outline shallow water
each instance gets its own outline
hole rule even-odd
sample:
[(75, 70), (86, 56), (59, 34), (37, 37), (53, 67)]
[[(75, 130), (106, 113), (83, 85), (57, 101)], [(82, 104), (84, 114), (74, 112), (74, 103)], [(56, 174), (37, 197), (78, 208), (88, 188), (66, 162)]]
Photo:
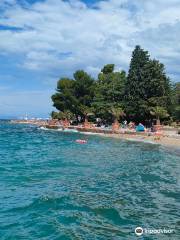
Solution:
[[(95, 136), (81, 135), (77, 133), (65, 133), (54, 131), (44, 131), (32, 126), (17, 125), (6, 122), (0, 122), (0, 129), (0, 231), (0, 239), (16, 240), (23, 239), (29, 240), (40, 239), (46, 240), (91, 239), (105, 240), (110, 239), (137, 239), (134, 233), (135, 227), (140, 226), (145, 228), (156, 229), (164, 228), (173, 230), (172, 234), (161, 234), (155, 235), (145, 234), (138, 239), (180, 239), (180, 161), (180, 157), (172, 152), (166, 151), (157, 145), (138, 143)], [(78, 138), (88, 139), (88, 144), (78, 144), (74, 141)]]

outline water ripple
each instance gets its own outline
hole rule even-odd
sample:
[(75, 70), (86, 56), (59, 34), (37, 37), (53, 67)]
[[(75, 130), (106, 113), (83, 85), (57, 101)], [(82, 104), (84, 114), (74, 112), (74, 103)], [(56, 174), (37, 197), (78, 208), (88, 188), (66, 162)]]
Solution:
[[(38, 239), (47, 240), (90, 239), (105, 240), (136, 239), (134, 232), (135, 227), (139, 226), (155, 229), (164, 228), (175, 229), (171, 239), (175, 240), (180, 238), (179, 228), (180, 224), (180, 190), (180, 181), (179, 177), (180, 167), (180, 157), (171, 152), (167, 152), (159, 146), (155, 145), (124, 141), (115, 139), (109, 139), (96, 136), (82, 136), (88, 138), (88, 144), (82, 145), (78, 144), (74, 141), (82, 135), (50, 131), (42, 131), (32, 126), (15, 125), (5, 122), (0, 124), (0, 179), (1, 183), (0, 194), (0, 235), (2, 240), (17, 240), (21, 239), (32, 240)], [(169, 239), (168, 235), (154, 236), (149, 235), (141, 239)]]

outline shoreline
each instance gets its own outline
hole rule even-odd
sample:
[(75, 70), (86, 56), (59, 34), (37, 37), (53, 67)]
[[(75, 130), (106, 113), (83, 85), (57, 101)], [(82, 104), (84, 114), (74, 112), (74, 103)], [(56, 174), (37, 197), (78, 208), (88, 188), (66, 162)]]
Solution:
[[(116, 139), (120, 140), (124, 140), (136, 143), (138, 142), (141, 143), (155, 145), (160, 147), (165, 151), (171, 153), (173, 152), (175, 155), (180, 156), (180, 139), (175, 139), (178, 141), (174, 141), (175, 138), (174, 137), (172, 142), (172, 137), (164, 137), (164, 139), (156, 140), (156, 141), (151, 138), (149, 138), (149, 136), (144, 138), (137, 135), (123, 134), (106, 134), (96, 133), (93, 135), (96, 135), (102, 137)], [(84, 133), (83, 131), (83, 134), (87, 134), (89, 133)]]
[[(164, 147), (171, 148), (178, 150), (180, 150), (180, 136), (172, 136), (168, 135), (164, 130), (164, 135), (160, 136), (158, 136), (154, 134), (149, 135), (149, 134), (144, 132), (142, 133), (132, 132), (128, 132), (128, 131), (123, 133), (119, 132), (113, 133), (112, 131), (108, 131), (110, 132), (100, 129), (88, 129), (77, 127), (71, 127), (67, 129), (74, 131), (72, 130), (76, 129), (79, 133), (86, 135), (97, 135), (97, 136), (113, 138), (125, 140), (130, 141), (146, 143), (160, 145)], [(54, 129), (55, 131), (55, 128), (47, 128), (50, 129)]]
[[(169, 134), (169, 132), (165, 130), (162, 131), (164, 132), (160, 135), (156, 135), (155, 133), (141, 132), (132, 132), (128, 130), (123, 130), (122, 132), (118, 131), (114, 132), (111, 130), (104, 129), (98, 128), (86, 128), (78, 126), (68, 126), (67, 129), (73, 132), (73, 130), (77, 130), (79, 133), (87, 135), (96, 135), (100, 136), (113, 138), (131, 141), (147, 143), (160, 145), (164, 147), (170, 148), (172, 149), (173, 148), (180, 151), (180, 137), (178, 134), (174, 135)], [(13, 123), (28, 124), (32, 124), (37, 126), (43, 129), (44, 128), (47, 130), (58, 130), (60, 126), (54, 125), (49, 125), (44, 121), (10, 121)]]
[(154, 139), (154, 136), (143, 136), (127, 134), (104, 134), (100, 136), (108, 137), (112, 137), (113, 138), (126, 140), (131, 141), (146, 143), (158, 145), (160, 145), (164, 147), (173, 148), (179, 150), (180, 150), (180, 137), (179, 139), (168, 136), (163, 136), (161, 137), (157, 140)]
[[(97, 135), (102, 137), (113, 138), (121, 140), (125, 140), (134, 142), (138, 142), (150, 144), (159, 145), (166, 148), (174, 149), (179, 151), (180, 154), (180, 138), (176, 138), (168, 136), (162, 136), (157, 140), (153, 139), (156, 137), (154, 136), (140, 135), (132, 134), (128, 133), (128, 134), (119, 133), (117, 134), (110, 133), (112, 134), (104, 133), (94, 133), (94, 135)], [(89, 132), (79, 132), (85, 134), (87, 134), (88, 136)]]

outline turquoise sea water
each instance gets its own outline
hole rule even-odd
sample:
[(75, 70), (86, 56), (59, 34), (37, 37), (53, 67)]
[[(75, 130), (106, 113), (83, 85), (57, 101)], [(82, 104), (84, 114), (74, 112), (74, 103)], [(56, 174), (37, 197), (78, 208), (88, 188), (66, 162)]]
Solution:
[[(11, 124), (7, 122), (0, 122), (0, 129), (0, 240), (17, 240), (21, 239), (28, 240), (40, 239), (45, 240), (71, 240), (80, 240), (133, 239), (180, 239), (180, 161), (180, 157), (173, 152), (163, 150), (160, 146), (112, 139), (95, 136), (88, 136), (75, 133), (67, 133), (39, 130), (35, 127)], [(138, 226), (153, 229), (173, 229), (173, 234), (162, 234), (154, 235), (146, 234), (137, 238), (133, 230)], [(88, 144), (81, 145), (74, 142), (78, 138), (88, 139)]]

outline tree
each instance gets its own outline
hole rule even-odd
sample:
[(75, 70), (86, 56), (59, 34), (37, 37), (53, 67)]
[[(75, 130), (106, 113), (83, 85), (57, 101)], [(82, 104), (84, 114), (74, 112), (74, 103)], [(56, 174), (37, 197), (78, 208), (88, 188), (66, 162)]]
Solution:
[(167, 118), (169, 115), (166, 110), (165, 108), (164, 110), (164, 108), (160, 106), (156, 106), (155, 108), (154, 106), (150, 112), (152, 115), (156, 117), (156, 125), (160, 125), (160, 120), (164, 118)]
[(60, 117), (59, 112), (52, 111), (51, 114), (52, 119), (60, 119)]
[(90, 107), (93, 100), (94, 94), (94, 85), (95, 87), (94, 80), (87, 73), (81, 70), (74, 72), (74, 79), (64, 78), (62, 78), (58, 81), (57, 86), (57, 92), (53, 95), (52, 96), (53, 105), (58, 111), (63, 112), (69, 111), (76, 116), (77, 121), (79, 116), (83, 117), (82, 106), (85, 106)]
[(51, 97), (53, 102), (53, 106), (58, 110), (63, 112), (67, 110), (68, 110), (74, 113), (74, 111), (75, 113), (77, 108), (76, 108), (78, 104), (77, 100), (74, 95), (75, 95), (74, 93), (75, 81), (71, 79), (67, 78), (61, 78), (57, 83), (57, 92)]
[(143, 120), (147, 110), (145, 98), (144, 100), (145, 91), (144, 93), (145, 73), (144, 75), (146, 65), (149, 61), (149, 56), (148, 52), (143, 50), (140, 46), (136, 46), (132, 54), (131, 63), (130, 61), (130, 66), (127, 78), (125, 90), (125, 91), (126, 112), (129, 117), (130, 120), (137, 121), (141, 121)]
[(115, 71), (115, 64), (108, 64), (104, 66), (98, 76), (97, 82), (89, 74), (82, 70), (76, 71), (73, 76), (73, 79), (67, 78), (61, 78), (58, 82), (56, 92), (52, 97), (53, 105), (60, 113), (53, 112), (53, 117), (61, 117), (61, 115), (68, 111), (80, 121), (87, 119), (88, 115), (93, 113), (94, 117), (101, 118), (103, 122), (112, 123), (114, 118), (117, 118), (115, 112), (111, 110), (115, 107), (117, 111), (124, 109), (127, 119), (136, 122), (146, 122), (146, 119), (150, 124), (153, 119), (153, 115), (157, 117), (158, 111), (162, 113), (158, 118), (163, 119), (163, 114), (167, 116), (168, 114), (172, 116), (174, 120), (178, 121), (180, 118), (180, 83), (175, 84), (172, 89), (170, 80), (166, 74), (164, 65), (155, 59), (150, 59), (149, 53), (137, 45), (132, 53), (132, 56), (127, 77), (125, 71)]
[(126, 106), (126, 111), (130, 119), (136, 122), (143, 122), (152, 118), (150, 112), (153, 107), (159, 106), (164, 108), (168, 113), (171, 108), (171, 100), (170, 95), (171, 91), (169, 78), (165, 75), (165, 69), (163, 64), (156, 60), (151, 60), (147, 51), (145, 51), (138, 46), (137, 45), (133, 52), (126, 84), (125, 96)]
[(93, 108), (94, 106), (96, 116), (106, 120), (111, 121), (111, 115), (109, 111), (110, 108), (115, 105), (119, 104), (123, 105), (124, 93), (125, 84), (126, 80), (126, 74), (124, 71), (118, 72), (114, 72), (114, 66), (113, 64), (109, 64), (104, 66), (100, 73), (99, 72), (97, 83), (96, 81), (95, 95), (93, 103)]
[(86, 106), (90, 106), (92, 102), (92, 100), (94, 96), (94, 79), (92, 77), (82, 70), (81, 70), (74, 72), (75, 85), (75, 89), (74, 87), (75, 92), (75, 96), (78, 100), (80, 104)]
[(67, 120), (68, 121), (73, 120), (74, 116), (74, 114), (68, 110), (67, 110), (63, 112), (60, 112), (59, 114), (62, 120)]
[(120, 107), (113, 106), (110, 110), (110, 113), (113, 115), (115, 122), (118, 122), (121, 117), (125, 116), (124, 110)]
[(107, 74), (115, 72), (114, 71), (114, 69), (115, 65), (113, 64), (109, 64), (105, 65), (101, 71), (103, 74)]
[(170, 81), (168, 77), (166, 76), (165, 69), (163, 64), (156, 60), (150, 60), (148, 64), (146, 65), (145, 70), (145, 94), (144, 98), (147, 102), (149, 110), (151, 107), (160, 106), (164, 108), (167, 112), (170, 112), (172, 107), (171, 100), (171, 90)]
[(180, 82), (179, 82), (175, 84), (174, 85), (172, 89), (171, 97), (172, 101), (172, 110), (171, 112), (173, 117), (176, 121), (180, 121)]
[(81, 107), (81, 111), (83, 114), (84, 118), (88, 118), (86, 117), (90, 116), (94, 115), (93, 111), (94, 111), (92, 107), (88, 107), (83, 105)]

